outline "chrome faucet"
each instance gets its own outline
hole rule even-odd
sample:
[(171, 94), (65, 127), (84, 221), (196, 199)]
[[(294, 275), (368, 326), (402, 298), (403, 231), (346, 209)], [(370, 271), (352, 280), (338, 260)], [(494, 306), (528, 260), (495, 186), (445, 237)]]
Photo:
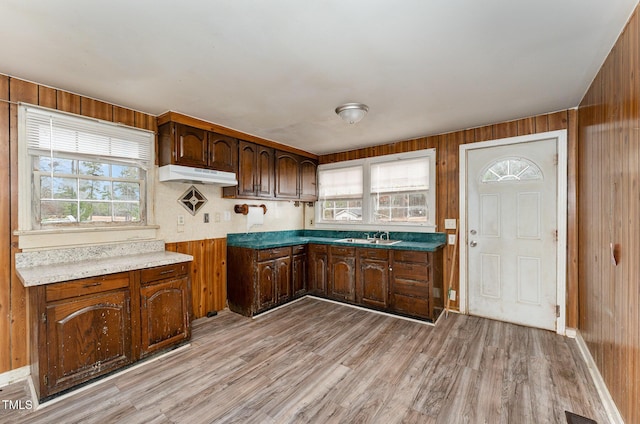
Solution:
[(380, 239), (383, 240), (389, 240), (389, 231), (385, 231), (387, 232), (380, 232)]

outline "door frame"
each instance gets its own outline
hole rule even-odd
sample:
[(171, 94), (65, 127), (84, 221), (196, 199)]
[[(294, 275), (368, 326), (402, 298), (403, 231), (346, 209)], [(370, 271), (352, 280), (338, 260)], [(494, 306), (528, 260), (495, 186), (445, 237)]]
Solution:
[(460, 248), (459, 257), (459, 305), (461, 313), (468, 314), (468, 277), (467, 220), (467, 154), (470, 150), (551, 139), (556, 139), (558, 159), (557, 172), (557, 229), (558, 233), (557, 256), (557, 268), (556, 285), (557, 297), (556, 301), (559, 306), (559, 315), (556, 320), (556, 334), (566, 335), (566, 300), (567, 240), (567, 215), (568, 177), (567, 173), (568, 163), (567, 131), (563, 130), (553, 131), (467, 144), (463, 144), (459, 146), (459, 232), (459, 244)]

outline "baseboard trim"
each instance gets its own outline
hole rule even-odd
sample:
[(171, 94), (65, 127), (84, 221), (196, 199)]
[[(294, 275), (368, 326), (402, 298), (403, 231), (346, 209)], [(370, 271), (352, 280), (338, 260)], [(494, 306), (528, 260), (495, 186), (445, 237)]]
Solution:
[(5, 372), (0, 374), (0, 388), (20, 381), (25, 380), (29, 377), (30, 373), (30, 366), (25, 366), (20, 368), (19, 368)]
[(578, 329), (566, 327), (568, 328), (565, 328), (565, 336), (569, 338), (575, 339), (577, 335), (577, 330)]
[(587, 365), (591, 376), (611, 424), (624, 424), (624, 421), (608, 389), (586, 344), (579, 331), (575, 329), (575, 338), (580, 351)]

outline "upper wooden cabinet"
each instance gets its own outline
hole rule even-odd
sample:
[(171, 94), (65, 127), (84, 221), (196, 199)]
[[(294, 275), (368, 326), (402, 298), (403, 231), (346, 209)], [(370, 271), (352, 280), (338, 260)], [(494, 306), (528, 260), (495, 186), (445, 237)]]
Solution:
[(317, 188), (316, 179), (317, 161), (297, 155), (292, 153), (276, 150), (275, 157), (276, 184), (275, 193), (275, 198), (300, 200), (307, 201), (313, 201), (317, 200)]
[(237, 172), (237, 142), (235, 138), (174, 122), (170, 122), (159, 126), (158, 157), (159, 165), (173, 164), (203, 168), (208, 168), (222, 171)]
[(218, 170), (237, 173), (238, 167), (238, 140), (232, 137), (220, 134), (209, 132), (208, 135), (208, 146), (209, 150), (208, 163), (211, 168)]
[(223, 188), (223, 196), (231, 198), (274, 198), (275, 179), (274, 164), (274, 149), (253, 143), (240, 140), (238, 143), (238, 186)]

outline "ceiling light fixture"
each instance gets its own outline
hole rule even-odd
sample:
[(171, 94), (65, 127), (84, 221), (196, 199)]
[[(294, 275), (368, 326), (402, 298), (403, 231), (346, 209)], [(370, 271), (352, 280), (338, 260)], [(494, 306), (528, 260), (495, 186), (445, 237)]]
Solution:
[(335, 111), (340, 117), (342, 119), (350, 124), (354, 124), (357, 123), (364, 118), (369, 109), (368, 106), (361, 103), (346, 103), (336, 108)]

